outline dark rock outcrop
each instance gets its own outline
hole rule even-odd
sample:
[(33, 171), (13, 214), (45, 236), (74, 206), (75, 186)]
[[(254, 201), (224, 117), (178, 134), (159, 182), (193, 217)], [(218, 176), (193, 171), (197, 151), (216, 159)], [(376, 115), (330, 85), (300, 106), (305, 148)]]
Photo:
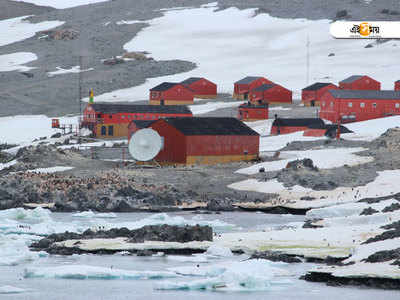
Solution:
[(275, 262), (297, 263), (301, 263), (303, 261), (294, 255), (285, 254), (281, 252), (277, 251), (264, 251), (262, 252), (255, 252), (255, 253), (251, 255), (250, 259), (264, 259), (269, 260)]

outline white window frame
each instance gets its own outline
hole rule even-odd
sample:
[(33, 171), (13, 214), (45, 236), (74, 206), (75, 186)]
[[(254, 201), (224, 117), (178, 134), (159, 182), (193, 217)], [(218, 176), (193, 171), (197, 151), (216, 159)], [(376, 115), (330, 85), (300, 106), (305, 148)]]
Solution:
[(360, 103), (360, 108), (365, 108), (365, 103), (363, 102)]
[(352, 108), (351, 107), (353, 106), (352, 103), (353, 102), (348, 102), (348, 107)]

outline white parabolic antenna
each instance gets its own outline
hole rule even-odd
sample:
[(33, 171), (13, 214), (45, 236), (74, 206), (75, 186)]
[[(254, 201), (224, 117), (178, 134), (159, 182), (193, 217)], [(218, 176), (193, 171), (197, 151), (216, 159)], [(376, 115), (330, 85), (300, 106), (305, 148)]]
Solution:
[(129, 152), (134, 159), (138, 161), (147, 161), (151, 160), (160, 152), (162, 145), (162, 140), (159, 134), (155, 130), (148, 128), (142, 129), (137, 131), (133, 134), (131, 138), (128, 146)]

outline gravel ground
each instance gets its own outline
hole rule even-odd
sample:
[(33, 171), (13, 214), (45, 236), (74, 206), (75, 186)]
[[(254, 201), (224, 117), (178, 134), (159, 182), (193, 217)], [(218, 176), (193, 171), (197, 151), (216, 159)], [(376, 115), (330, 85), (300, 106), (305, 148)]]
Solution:
[[(187, 6), (199, 6), (212, 0), (166, 0), (162, 1), (152, 0), (118, 0), (61, 10), (35, 6), (31, 4), (2, 0), (0, 4), (0, 19), (33, 14), (37, 16), (31, 18), (32, 22), (51, 20), (66, 21), (59, 29), (72, 29), (79, 32), (79, 38), (69, 41), (39, 40), (35, 37), (0, 48), (0, 54), (12, 53), (20, 51), (30, 51), (37, 55), (39, 59), (28, 65), (37, 68), (30, 71), (33, 77), (29, 77), (19, 72), (0, 72), (0, 116), (20, 114), (46, 114), (52, 116), (78, 112), (79, 77), (76, 73), (50, 78), (46, 76), (46, 71), (55, 71), (58, 66), (66, 68), (79, 65), (79, 57), (82, 56), (82, 67), (96, 69), (81, 75), (82, 96), (86, 96), (88, 89), (93, 86), (97, 94), (141, 84), (148, 78), (184, 72), (195, 68), (195, 63), (177, 60), (171, 61), (133, 61), (106, 67), (101, 60), (124, 54), (123, 44), (131, 40), (146, 24), (116, 25), (115, 22), (122, 20), (145, 20), (161, 16), (159, 9), (164, 8)], [(235, 5), (240, 8), (258, 7), (260, 12), (267, 12), (274, 16), (289, 18), (298, 17), (311, 19), (334, 18), (338, 10), (346, 9), (353, 19), (398, 20), (399, 16), (395, 14), (400, 8), (400, 3), (394, 0), (384, 1), (373, 1), (368, 6), (364, 1), (354, 0), (349, 1), (339, 0), (330, 1), (306, 0), (265, 1), (261, 0), (246, 1), (222, 0), (218, 2), (221, 9)], [(382, 9), (390, 9), (392, 14), (381, 14)], [(232, 110), (227, 109), (225, 113), (231, 114)], [(103, 26), (107, 22), (112, 22), (107, 26)], [(147, 95), (143, 95), (145, 101)]]

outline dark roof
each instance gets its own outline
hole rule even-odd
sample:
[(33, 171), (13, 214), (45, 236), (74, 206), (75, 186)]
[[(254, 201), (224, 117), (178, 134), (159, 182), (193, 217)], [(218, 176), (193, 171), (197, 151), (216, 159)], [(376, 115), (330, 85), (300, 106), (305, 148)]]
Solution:
[(263, 78), (259, 76), (248, 76), (234, 83), (237, 84), (248, 84), (258, 79)]
[(243, 123), (236, 118), (226, 117), (192, 117), (190, 118), (163, 118), (167, 123), (174, 127), (185, 135), (191, 136), (192, 135), (227, 135), (254, 136), (259, 134)]
[(261, 104), (245, 103), (246, 104), (242, 104), (238, 107), (241, 108), (268, 108), (268, 104), (266, 103)]
[(312, 91), (318, 90), (331, 84), (333, 83), (325, 83), (317, 82), (313, 84), (304, 88), (303, 89), (303, 90)]
[[(325, 129), (328, 131), (333, 131), (337, 129), (337, 124), (322, 124), (324, 125), (318, 124), (312, 124), (308, 126), (308, 128), (313, 129)], [(347, 127), (340, 125), (340, 129), (341, 133), (351, 133), (354, 131), (349, 130)]]
[(339, 82), (340, 83), (351, 83), (363, 77), (365, 75), (353, 75)]
[(189, 85), (202, 79), (203, 78), (197, 77), (191, 77), (181, 82), (181, 84), (188, 85)]
[(275, 119), (272, 125), (273, 126), (278, 126), (299, 127), (308, 127), (311, 125), (315, 125), (324, 126), (325, 124), (322, 119), (318, 118), (297, 118), (299, 119), (291, 118), (279, 118)]
[(275, 86), (277, 85), (274, 84), (264, 84), (252, 90), (253, 91), (264, 91), (270, 89)]
[(173, 87), (178, 84), (180, 84), (181, 83), (164, 82), (156, 86), (149, 90), (152, 91), (165, 91)]
[(100, 103), (95, 103), (91, 105), (94, 110), (99, 113), (150, 113), (181, 114), (191, 114), (191, 110), (187, 106), (183, 105), (146, 105), (124, 104)]
[(152, 124), (152, 123), (156, 121), (157, 120), (132, 120), (130, 124), (129, 125), (132, 123), (134, 123), (135, 124), (137, 128), (146, 128)]
[(395, 99), (400, 100), (400, 91), (386, 90), (332, 90), (327, 91), (335, 98), (350, 99), (364, 99), (391, 100)]

